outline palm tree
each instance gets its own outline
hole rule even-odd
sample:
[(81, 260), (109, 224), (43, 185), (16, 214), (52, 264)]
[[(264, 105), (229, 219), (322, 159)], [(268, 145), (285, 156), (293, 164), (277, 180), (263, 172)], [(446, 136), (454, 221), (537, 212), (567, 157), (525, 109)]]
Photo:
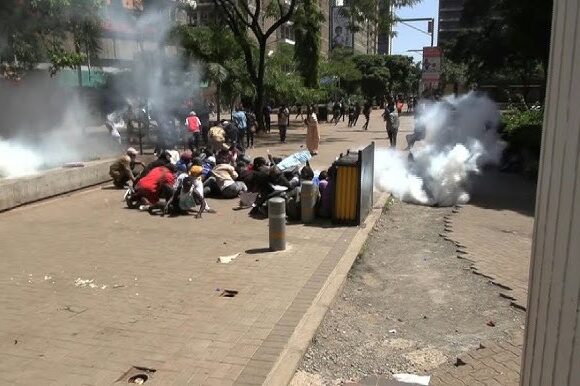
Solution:
[(216, 87), (216, 100), (217, 120), (220, 121), (221, 109), (221, 86), (225, 83), (229, 76), (227, 69), (218, 63), (211, 62), (205, 64), (205, 78), (208, 82)]

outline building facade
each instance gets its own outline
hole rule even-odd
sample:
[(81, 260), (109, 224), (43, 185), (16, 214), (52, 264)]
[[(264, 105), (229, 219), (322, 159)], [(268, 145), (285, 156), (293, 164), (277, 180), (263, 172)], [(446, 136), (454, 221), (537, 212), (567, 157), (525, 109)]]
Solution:
[(453, 40), (463, 29), (461, 25), (461, 19), (464, 7), (465, 0), (439, 0), (439, 12), (438, 17), (439, 21), (438, 26), (438, 46), (445, 46), (447, 42)]

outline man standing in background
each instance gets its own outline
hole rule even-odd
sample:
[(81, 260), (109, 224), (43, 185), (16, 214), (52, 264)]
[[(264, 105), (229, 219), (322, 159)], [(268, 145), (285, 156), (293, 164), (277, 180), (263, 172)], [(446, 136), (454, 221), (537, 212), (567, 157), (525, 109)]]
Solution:
[(271, 117), (272, 109), (269, 104), (266, 104), (264, 107), (263, 112), (265, 123), (265, 129), (267, 133), (270, 133), (271, 129)]
[(278, 114), (278, 123), (280, 135), (280, 140), (282, 143), (286, 143), (286, 135), (287, 129), (289, 125), (289, 118), (290, 114), (289, 110), (284, 103), (279, 107)]
[(239, 106), (235, 109), (237, 110), (232, 115), (234, 124), (235, 124), (237, 131), (237, 144), (243, 152), (244, 148), (244, 138), (246, 137), (247, 123), (247, 119), (243, 107)]
[(191, 136), (188, 143), (189, 144), (189, 148), (192, 152), (199, 148), (201, 140), (201, 122), (194, 111), (191, 111), (186, 119), (186, 124), (188, 132), (191, 133)]

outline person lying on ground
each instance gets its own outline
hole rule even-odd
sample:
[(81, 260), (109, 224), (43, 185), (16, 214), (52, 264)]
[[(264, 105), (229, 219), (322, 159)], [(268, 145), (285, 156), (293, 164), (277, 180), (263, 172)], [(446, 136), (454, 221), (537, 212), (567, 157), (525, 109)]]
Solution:
[(130, 180), (133, 184), (136, 179), (136, 166), (139, 165), (144, 168), (144, 163), (136, 159), (138, 152), (132, 147), (127, 149), (126, 154), (115, 161), (110, 167), (109, 174), (113, 180), (114, 186), (118, 188), (125, 188)]

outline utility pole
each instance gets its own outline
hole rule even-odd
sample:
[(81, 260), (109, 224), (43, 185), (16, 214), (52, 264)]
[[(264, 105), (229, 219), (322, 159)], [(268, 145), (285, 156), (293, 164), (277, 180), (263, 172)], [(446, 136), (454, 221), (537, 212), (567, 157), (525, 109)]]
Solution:
[[(434, 45), (434, 18), (413, 18), (403, 19), (395, 17), (395, 22), (398, 22), (403, 24), (422, 33), (429, 35), (430, 35), (431, 39), (431, 47), (435, 46)], [(418, 22), (420, 21), (426, 21), (428, 22), (428, 26), (427, 31), (424, 31), (410, 24), (407, 23), (412, 22)]]

